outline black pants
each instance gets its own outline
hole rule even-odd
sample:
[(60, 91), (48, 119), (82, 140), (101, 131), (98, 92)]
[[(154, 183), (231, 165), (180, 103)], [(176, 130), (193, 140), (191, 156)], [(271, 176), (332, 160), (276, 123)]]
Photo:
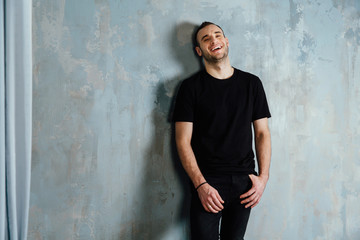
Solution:
[(248, 191), (252, 187), (252, 183), (248, 175), (231, 175), (229, 176), (207, 176), (206, 179), (209, 184), (217, 190), (224, 201), (224, 209), (218, 213), (210, 213), (205, 211), (202, 205), (195, 189), (192, 189), (192, 195), (190, 215), (191, 227), (191, 240), (218, 240), (220, 235), (220, 240), (242, 240), (245, 234), (251, 208), (245, 208), (245, 205), (240, 203), (240, 195)]

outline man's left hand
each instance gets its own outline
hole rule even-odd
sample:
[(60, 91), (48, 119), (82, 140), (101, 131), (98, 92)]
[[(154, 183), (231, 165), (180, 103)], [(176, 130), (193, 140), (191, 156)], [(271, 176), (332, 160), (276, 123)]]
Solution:
[(240, 199), (244, 199), (241, 202), (241, 204), (246, 204), (245, 207), (246, 208), (250, 207), (253, 208), (259, 203), (263, 193), (268, 179), (264, 177), (258, 176), (252, 174), (248, 175), (252, 182), (252, 187), (249, 191), (245, 193), (240, 196)]

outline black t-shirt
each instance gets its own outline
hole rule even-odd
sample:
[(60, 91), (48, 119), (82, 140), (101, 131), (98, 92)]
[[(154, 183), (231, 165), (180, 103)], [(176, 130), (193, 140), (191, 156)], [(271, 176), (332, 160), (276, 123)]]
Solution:
[(228, 79), (223, 80), (217, 79), (208, 74), (205, 70), (200, 71), (182, 82), (176, 100), (173, 118), (174, 122), (193, 122), (193, 131), (191, 143), (194, 153), (200, 169), (204, 175), (223, 174), (246, 174), (255, 173), (255, 168), (254, 153), (252, 149), (252, 132), (251, 125), (253, 121), (262, 118), (271, 116), (269, 110), (264, 90), (260, 79), (254, 75), (235, 69), (233, 75)]

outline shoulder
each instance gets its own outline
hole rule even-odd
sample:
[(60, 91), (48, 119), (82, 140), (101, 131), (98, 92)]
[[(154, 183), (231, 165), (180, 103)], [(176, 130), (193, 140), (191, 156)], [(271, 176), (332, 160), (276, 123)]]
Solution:
[(246, 72), (238, 69), (234, 69), (237, 71), (238, 76), (239, 82), (245, 83), (249, 86), (255, 87), (262, 86), (262, 83), (259, 77), (249, 72)]
[(235, 72), (236, 70), (238, 75), (240, 77), (238, 78), (245, 79), (251, 81), (259, 82), (260, 81), (259, 77), (249, 72), (246, 72), (235, 68)]
[(181, 82), (181, 84), (180, 88), (184, 90), (190, 91), (194, 91), (199, 88), (202, 84), (202, 83), (204, 76), (204, 72), (202, 71), (198, 71), (189, 77), (185, 79)]
[(204, 73), (203, 70), (201, 70), (193, 74), (189, 77), (183, 80), (182, 84), (187, 85), (193, 85), (200, 81), (203, 77)]

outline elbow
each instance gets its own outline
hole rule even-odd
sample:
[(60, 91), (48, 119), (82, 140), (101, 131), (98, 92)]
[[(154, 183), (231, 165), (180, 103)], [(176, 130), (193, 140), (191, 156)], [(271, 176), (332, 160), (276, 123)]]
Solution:
[(269, 129), (264, 129), (266, 130), (258, 131), (255, 135), (255, 139), (257, 140), (266, 139), (270, 139), (270, 133)]
[(176, 143), (177, 148), (180, 149), (185, 148), (191, 146), (191, 140), (188, 139), (183, 137), (176, 137), (175, 141)]

